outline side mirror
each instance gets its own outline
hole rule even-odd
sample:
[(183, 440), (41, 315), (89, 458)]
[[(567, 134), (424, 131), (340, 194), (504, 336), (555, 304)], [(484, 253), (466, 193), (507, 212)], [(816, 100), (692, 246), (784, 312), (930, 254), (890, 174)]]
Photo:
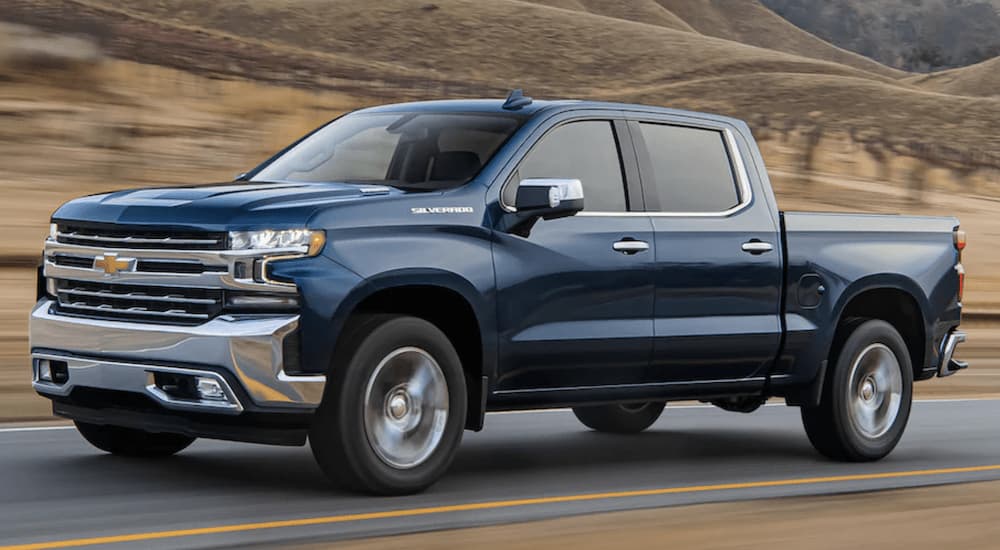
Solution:
[(553, 219), (571, 216), (581, 211), (584, 207), (584, 196), (582, 182), (577, 179), (545, 178), (522, 179), (518, 184), (515, 200), (516, 212), (507, 215), (502, 222), (503, 228), (508, 232), (527, 238), (538, 219)]
[(584, 196), (582, 182), (577, 179), (533, 178), (521, 180), (518, 185), (515, 203), (518, 215), (547, 219), (554, 219), (573, 215), (584, 209)]

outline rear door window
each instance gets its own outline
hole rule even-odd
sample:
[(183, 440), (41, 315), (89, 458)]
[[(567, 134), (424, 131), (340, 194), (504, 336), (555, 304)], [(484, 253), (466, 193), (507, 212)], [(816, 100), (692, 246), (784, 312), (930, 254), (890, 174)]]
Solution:
[(738, 205), (741, 199), (724, 133), (718, 130), (642, 122), (639, 126), (648, 155), (652, 174), (644, 174), (643, 182), (647, 197), (652, 193), (658, 200), (658, 211), (674, 213), (713, 213), (726, 211)]

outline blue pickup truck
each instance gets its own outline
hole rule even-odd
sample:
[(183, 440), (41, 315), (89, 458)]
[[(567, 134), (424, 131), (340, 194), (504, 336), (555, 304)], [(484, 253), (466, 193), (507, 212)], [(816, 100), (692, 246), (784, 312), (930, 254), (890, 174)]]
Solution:
[(652, 107), (579, 101), (534, 101), (515, 91), (507, 100), (436, 101), (371, 107), (336, 118), (230, 183), (109, 193), (72, 200), (54, 213), (29, 326), (34, 388), (93, 445), (109, 453), (145, 457), (175, 454), (200, 437), (310, 447), (322, 470), (346, 488), (382, 494), (413, 493), (444, 475), (466, 430), (481, 430), (488, 411), (567, 407), (591, 430), (634, 434), (654, 424), (670, 400), (700, 400), (734, 412), (751, 412), (773, 396), (799, 408), (809, 440), (822, 455), (844, 461), (877, 461), (900, 440), (910, 412), (913, 382), (954, 373), (967, 365), (952, 356), (959, 342), (965, 236), (953, 218), (779, 212), (760, 153), (745, 123), (719, 116)]

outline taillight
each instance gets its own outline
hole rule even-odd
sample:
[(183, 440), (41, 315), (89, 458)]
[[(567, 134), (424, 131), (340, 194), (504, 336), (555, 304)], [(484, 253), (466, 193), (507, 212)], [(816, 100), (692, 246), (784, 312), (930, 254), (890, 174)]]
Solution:
[(962, 230), (956, 229), (953, 234), (954, 244), (955, 248), (960, 252), (966, 247), (966, 232)]
[(953, 233), (953, 240), (954, 246), (958, 253), (958, 261), (955, 267), (955, 269), (958, 275), (958, 288), (957, 297), (959, 302), (961, 302), (963, 297), (965, 282), (965, 272), (964, 267), (961, 262), (962, 256), (962, 252), (965, 248), (967, 243), (966, 236), (966, 232), (956, 227)]
[(957, 298), (960, 303), (963, 298), (965, 282), (965, 272), (964, 268), (962, 264), (958, 264), (954, 267), (958, 275), (958, 287)]

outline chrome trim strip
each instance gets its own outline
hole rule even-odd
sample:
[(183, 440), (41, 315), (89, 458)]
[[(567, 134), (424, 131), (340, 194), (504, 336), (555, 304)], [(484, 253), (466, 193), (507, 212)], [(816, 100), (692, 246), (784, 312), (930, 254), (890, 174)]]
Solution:
[(94, 306), (85, 304), (59, 301), (59, 307), (63, 309), (89, 311), (99, 313), (122, 315), (140, 315), (156, 317), (206, 320), (211, 317), (207, 314), (195, 314), (177, 310), (165, 311), (160, 311), (130, 308), (128, 309), (115, 308), (110, 306)]
[(959, 369), (952, 369), (951, 364), (954, 352), (958, 345), (966, 341), (967, 337), (966, 333), (957, 330), (951, 332), (944, 340), (939, 358), (939, 362), (937, 374), (938, 377), (946, 377), (956, 373)]
[(219, 239), (181, 239), (170, 237), (166, 237), (161, 239), (132, 237), (111, 237), (96, 235), (58, 232), (56, 233), (57, 239), (64, 238), (94, 241), (102, 243), (131, 244), (165, 244), (188, 245), (217, 245), (223, 242)]
[[(235, 260), (272, 255), (287, 254), (308, 254), (308, 246), (300, 246), (275, 249), (217, 250), (185, 250), (163, 249), (128, 249), (129, 256), (138, 259), (165, 260), (187, 260), (198, 261), (207, 265), (222, 265)], [(104, 247), (63, 243), (51, 240), (47, 240), (45, 244), (45, 255), (61, 254), (89, 256), (95, 257), (108, 252)]]
[[(168, 408), (178, 410), (238, 414), (243, 411), (244, 407), (224, 377), (213, 371), (197, 369), (152, 365), (101, 359), (85, 358), (56, 353), (33, 353), (33, 387), (40, 393), (58, 396), (68, 396), (76, 387), (83, 387), (142, 393), (148, 395)], [(170, 396), (155, 386), (152, 380), (153, 374), (157, 372), (195, 376), (210, 378), (219, 383), (226, 395), (226, 401), (197, 400), (185, 400)], [(68, 381), (60, 384), (39, 380), (37, 371), (39, 360), (62, 361), (68, 365)]]
[(140, 294), (134, 293), (120, 293), (102, 292), (73, 289), (60, 289), (56, 292), (60, 294), (67, 294), (75, 296), (81, 296), (103, 298), (170, 303), (211, 305), (220, 304), (219, 300), (210, 299), (190, 298)]
[(168, 365), (211, 365), (231, 372), (253, 402), (261, 406), (271, 406), (312, 409), (320, 404), (327, 377), (320, 375), (296, 376), (283, 371), (283, 345), (285, 337), (299, 328), (299, 315), (223, 315), (196, 326), (173, 325), (131, 321), (83, 318), (61, 315), (50, 311), (55, 302), (45, 298), (35, 306), (30, 319), (30, 348), (33, 353), (54, 353), (87, 358), (115, 357), (114, 361)]

